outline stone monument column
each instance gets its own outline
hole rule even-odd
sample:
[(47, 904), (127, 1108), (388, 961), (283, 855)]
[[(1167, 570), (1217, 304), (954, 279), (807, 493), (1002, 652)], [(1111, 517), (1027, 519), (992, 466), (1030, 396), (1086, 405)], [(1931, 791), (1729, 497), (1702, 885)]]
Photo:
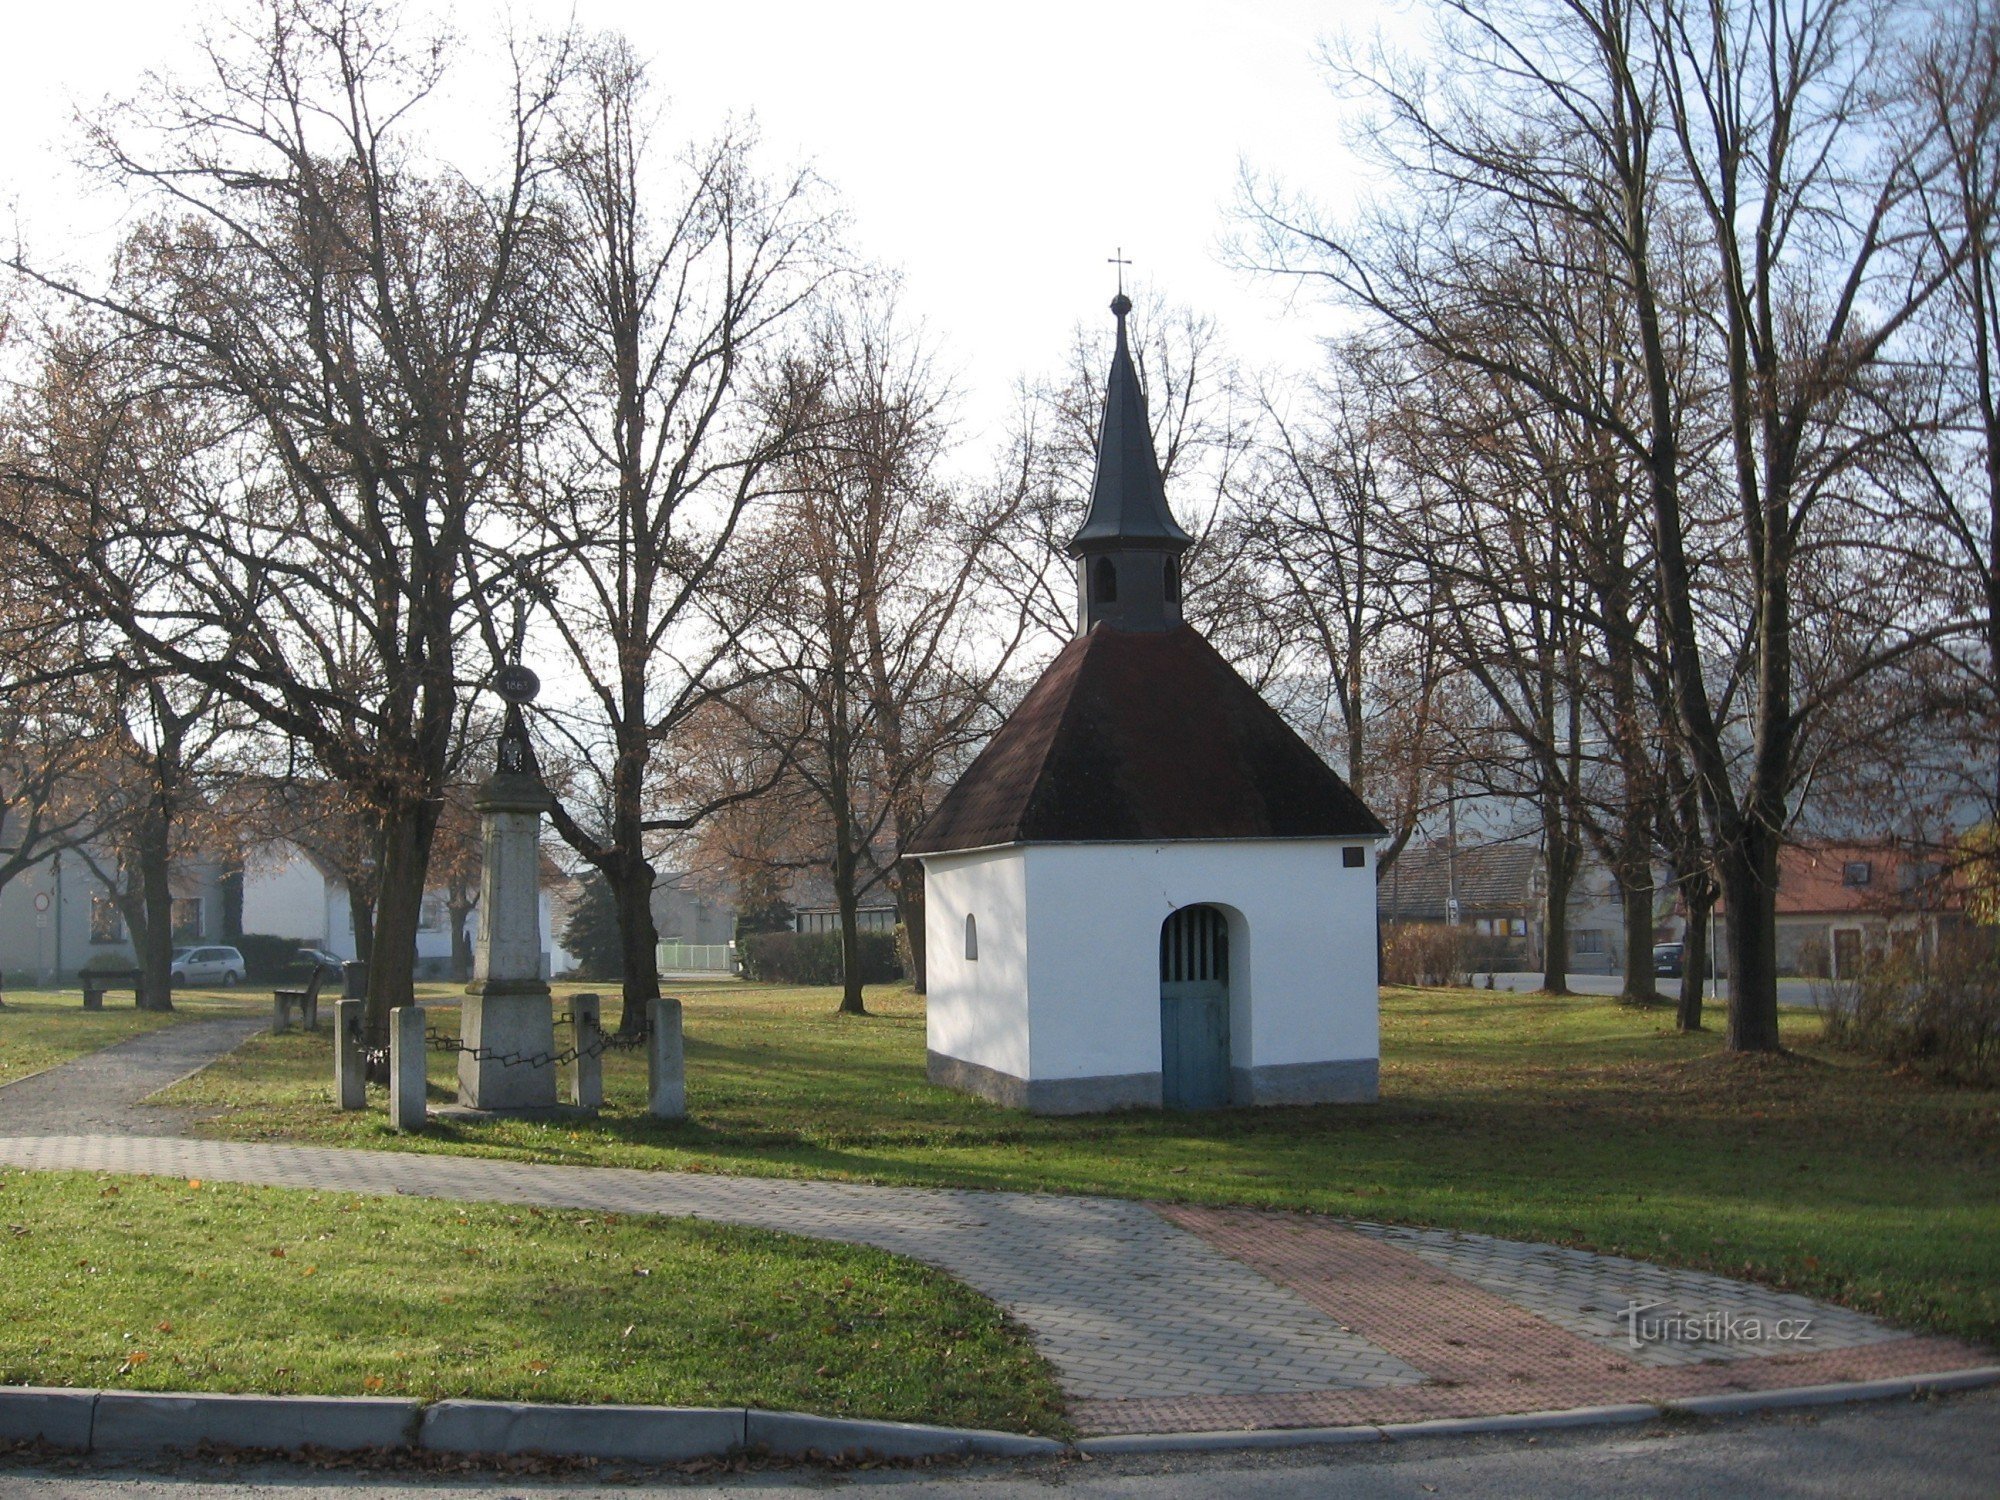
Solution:
[(533, 699), (540, 685), (532, 672), (515, 662), (496, 674), (495, 687), (508, 704), (494, 773), (477, 791), (473, 805), (481, 817), (483, 849), (480, 903), (480, 932), (474, 955), (474, 973), (461, 1008), (461, 1042), (468, 1050), (459, 1055), (459, 1098), (461, 1105), (482, 1110), (553, 1110), (558, 1102), (555, 1065), (507, 1064), (504, 1058), (546, 1056), (555, 1049), (551, 994), (541, 972), (539, 865), (540, 818), (554, 803), (535, 768), (521, 708)]

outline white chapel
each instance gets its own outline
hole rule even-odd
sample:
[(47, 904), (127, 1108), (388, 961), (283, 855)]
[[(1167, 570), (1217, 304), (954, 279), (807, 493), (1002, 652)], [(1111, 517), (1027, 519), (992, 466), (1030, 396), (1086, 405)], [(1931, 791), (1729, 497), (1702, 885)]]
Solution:
[(928, 1057), (931, 1080), (1037, 1113), (1369, 1101), (1377, 1096), (1378, 1052), (1375, 843), (1386, 831), (1360, 799), (1181, 615), (1180, 558), (1193, 542), (1169, 511), (1126, 333), (1130, 302), (1121, 292), (1089, 511), (1068, 547), (1079, 579), (1079, 629), (938, 808), (909, 850), (924, 862), (928, 929)]

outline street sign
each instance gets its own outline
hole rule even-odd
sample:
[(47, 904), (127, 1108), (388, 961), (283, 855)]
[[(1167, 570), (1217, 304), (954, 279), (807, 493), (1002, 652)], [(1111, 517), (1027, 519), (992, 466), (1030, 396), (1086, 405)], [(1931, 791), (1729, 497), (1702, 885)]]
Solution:
[(1455, 896), (1447, 900), (1447, 921), (1449, 925), (1457, 926), (1460, 921), (1460, 902)]

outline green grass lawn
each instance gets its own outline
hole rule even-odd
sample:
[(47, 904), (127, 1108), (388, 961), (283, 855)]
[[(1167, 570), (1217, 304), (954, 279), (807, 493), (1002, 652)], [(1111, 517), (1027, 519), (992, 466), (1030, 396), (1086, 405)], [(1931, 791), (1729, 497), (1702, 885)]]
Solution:
[[(643, 1064), (633, 1055), (608, 1058), (606, 1116), (593, 1125), (508, 1123), (433, 1128), (419, 1139), (393, 1136), (381, 1108), (345, 1117), (331, 1108), (328, 1036), (264, 1037), (163, 1097), (226, 1110), (205, 1132), (565, 1162), (1068, 1192), (1292, 1208), (1552, 1241), (1718, 1271), (1846, 1303), (1912, 1326), (2000, 1343), (2000, 1092), (1940, 1086), (1818, 1047), (1816, 1016), (1788, 1013), (1789, 1057), (1742, 1059), (1721, 1054), (1717, 1035), (1676, 1035), (1669, 1010), (1638, 1012), (1592, 996), (1561, 999), (1466, 990), (1384, 992), (1382, 1102), (1377, 1105), (1050, 1119), (1012, 1113), (925, 1084), (922, 1002), (901, 989), (870, 992), (873, 1017), (838, 1017), (830, 990), (686, 986), (690, 1120), (668, 1125), (642, 1116)], [(433, 1056), (438, 1097), (450, 1096), (451, 1057)]]
[(102, 1011), (83, 1011), (79, 990), (15, 989), (7, 992), (4, 1008), (0, 1008), (0, 1085), (134, 1036), (196, 1016), (268, 1001), (268, 995), (246, 998), (234, 991), (176, 991), (174, 1013), (141, 1012), (132, 1006), (130, 992), (112, 991)]
[(680, 1220), (253, 1188), (169, 1179), (13, 1172), (0, 1175), (0, 1382), (142, 1390), (358, 1394), (758, 1407), (1056, 1433), (1064, 1431), (1054, 1373), (993, 1304), (939, 1271), (879, 1251)]

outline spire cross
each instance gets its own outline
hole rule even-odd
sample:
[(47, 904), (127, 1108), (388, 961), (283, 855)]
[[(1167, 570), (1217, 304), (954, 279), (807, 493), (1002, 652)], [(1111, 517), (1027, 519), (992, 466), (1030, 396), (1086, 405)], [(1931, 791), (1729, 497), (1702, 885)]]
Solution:
[(1122, 276), (1123, 268), (1133, 262), (1122, 257), (1122, 246), (1117, 246), (1113, 257), (1108, 259), (1107, 263), (1113, 264), (1119, 268), (1117, 274), (1118, 279), (1117, 290), (1119, 294), (1123, 294)]

